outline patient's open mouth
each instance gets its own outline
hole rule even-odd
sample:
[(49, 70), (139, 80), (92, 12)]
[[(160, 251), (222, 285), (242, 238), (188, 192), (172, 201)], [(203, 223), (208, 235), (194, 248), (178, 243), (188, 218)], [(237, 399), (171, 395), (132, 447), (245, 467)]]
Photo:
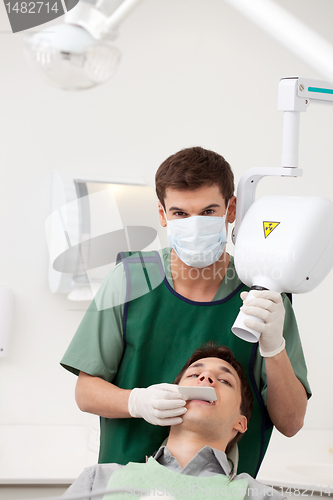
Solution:
[(192, 399), (192, 400), (187, 401), (189, 402), (193, 401), (195, 402), (208, 405), (215, 405), (216, 401), (201, 400)]
[(211, 401), (200, 399), (190, 399), (189, 401), (188, 399), (188, 403), (195, 402), (195, 403), (199, 403), (205, 405), (215, 405), (216, 401)]

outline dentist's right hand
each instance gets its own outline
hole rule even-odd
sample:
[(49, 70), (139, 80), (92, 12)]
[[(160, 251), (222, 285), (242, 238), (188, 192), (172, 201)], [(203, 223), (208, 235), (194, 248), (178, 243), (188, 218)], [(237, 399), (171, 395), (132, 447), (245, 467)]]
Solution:
[(179, 393), (177, 385), (165, 383), (151, 385), (147, 388), (134, 388), (130, 394), (128, 404), (128, 410), (131, 416), (135, 418), (143, 418), (149, 423), (154, 425), (165, 426), (176, 425), (182, 423), (183, 419), (181, 417), (187, 410), (185, 407), (186, 401), (184, 397)]

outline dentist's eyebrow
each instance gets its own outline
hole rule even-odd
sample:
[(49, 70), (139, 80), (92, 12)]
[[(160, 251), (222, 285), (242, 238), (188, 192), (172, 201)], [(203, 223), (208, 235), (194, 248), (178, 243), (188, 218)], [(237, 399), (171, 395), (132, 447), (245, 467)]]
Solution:
[(175, 211), (175, 210), (177, 211), (186, 212), (184, 209), (175, 207), (171, 207), (170, 209), (169, 207), (169, 211)]
[[(220, 208), (220, 205), (216, 204), (212, 204), (200, 210), (203, 211), (204, 211), (211, 208)], [(187, 211), (181, 208), (176, 207), (172, 207), (168, 209), (170, 210), (168, 211), (180, 211), (185, 212)]]
[(204, 211), (211, 208), (220, 208), (220, 205), (216, 204), (212, 204), (202, 209), (202, 211)]

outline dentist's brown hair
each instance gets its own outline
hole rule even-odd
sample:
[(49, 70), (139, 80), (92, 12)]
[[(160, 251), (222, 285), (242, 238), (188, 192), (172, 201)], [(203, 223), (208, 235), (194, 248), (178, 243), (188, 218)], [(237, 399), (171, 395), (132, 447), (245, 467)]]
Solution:
[(234, 178), (233, 173), (229, 164), (223, 157), (216, 152), (199, 147), (192, 147), (180, 151), (167, 158), (160, 166), (155, 175), (156, 193), (159, 200), (165, 209), (165, 205), (164, 201), (166, 194), (166, 189), (170, 188), (178, 190), (190, 190), (192, 191), (204, 186), (218, 185), (226, 205), (234, 193)]

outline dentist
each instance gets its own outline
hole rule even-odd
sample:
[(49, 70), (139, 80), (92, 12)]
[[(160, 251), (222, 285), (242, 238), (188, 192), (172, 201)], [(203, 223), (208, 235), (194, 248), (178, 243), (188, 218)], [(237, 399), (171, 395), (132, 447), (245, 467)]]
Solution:
[[(238, 279), (231, 254), (226, 253), (227, 226), (235, 221), (236, 209), (233, 174), (229, 164), (217, 153), (197, 147), (182, 150), (165, 160), (155, 175), (160, 223), (167, 229), (170, 247), (157, 252), (120, 253), (121, 261), (107, 277), (89, 308), (61, 362), (64, 367), (77, 375), (76, 402), (81, 410), (99, 415), (101, 419), (101, 434), (99, 462), (125, 464), (129, 461), (143, 462), (146, 454), (156, 451), (168, 434), (167, 426), (181, 424), (186, 403), (172, 382), (191, 353), (201, 344), (211, 341), (228, 346), (242, 365), (250, 383), (254, 399), (252, 417), (246, 434), (239, 444), (239, 471), (256, 476), (268, 445), (273, 426), (290, 438), (302, 427), (308, 399), (311, 393), (307, 379), (307, 371), (294, 313), (288, 297), (269, 291), (256, 292), (253, 298), (247, 299), (248, 288)], [(232, 334), (231, 329), (240, 308), (246, 313), (261, 318), (264, 322), (247, 323), (252, 328), (261, 330), (259, 345), (245, 342)]]

